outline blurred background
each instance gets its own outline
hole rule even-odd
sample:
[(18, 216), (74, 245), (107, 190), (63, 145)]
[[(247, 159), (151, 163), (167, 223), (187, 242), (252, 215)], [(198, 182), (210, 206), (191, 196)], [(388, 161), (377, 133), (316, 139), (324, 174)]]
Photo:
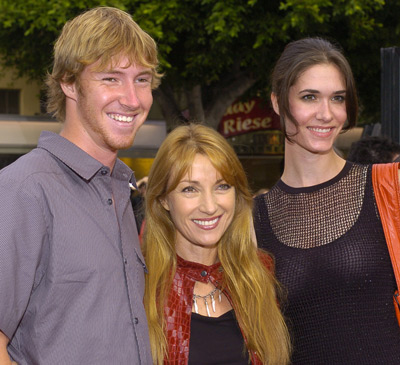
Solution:
[(400, 106), (399, 77), (400, 55), (400, 0), (385, 1), (381, 0), (298, 0), (276, 1), (254, 0), (132, 0), (110, 1), (59, 0), (0, 0), (0, 168), (5, 166), (34, 147), (42, 130), (60, 131), (61, 125), (45, 113), (46, 98), (43, 86), (43, 78), (51, 68), (53, 44), (65, 22), (84, 10), (97, 6), (114, 6), (129, 12), (140, 26), (156, 40), (160, 54), (160, 70), (165, 74), (160, 88), (154, 91), (154, 104), (147, 121), (138, 134), (133, 147), (118, 156), (134, 170), (138, 179), (146, 176), (159, 146), (168, 132), (176, 125), (192, 120), (201, 121), (218, 130), (234, 147), (247, 172), (252, 189), (271, 188), (282, 172), (284, 146), (278, 118), (271, 110), (269, 76), (276, 59), (289, 41), (308, 36), (321, 36), (339, 44), (350, 62), (356, 78), (360, 101), (360, 116), (357, 128), (341, 135), (336, 144), (337, 152), (346, 157), (352, 143), (366, 136), (386, 136), (399, 143)]

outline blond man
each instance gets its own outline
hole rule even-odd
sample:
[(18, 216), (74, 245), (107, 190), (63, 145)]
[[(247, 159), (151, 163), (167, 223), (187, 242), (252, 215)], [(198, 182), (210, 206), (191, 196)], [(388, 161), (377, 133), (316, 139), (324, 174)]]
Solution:
[(54, 67), (47, 79), (48, 91), (48, 111), (64, 124), (60, 135), (44, 131), (39, 140), (38, 147), (0, 172), (0, 364), (10, 364), (13, 360), (19, 364), (152, 364), (143, 300), (145, 264), (140, 250), (130, 198), (129, 184), (136, 184), (132, 171), (117, 158), (118, 149), (130, 148), (139, 128), (145, 121), (152, 103), (152, 91), (159, 83), (157, 52), (153, 39), (140, 28), (127, 13), (114, 8), (100, 7), (83, 13), (66, 24), (54, 47)]

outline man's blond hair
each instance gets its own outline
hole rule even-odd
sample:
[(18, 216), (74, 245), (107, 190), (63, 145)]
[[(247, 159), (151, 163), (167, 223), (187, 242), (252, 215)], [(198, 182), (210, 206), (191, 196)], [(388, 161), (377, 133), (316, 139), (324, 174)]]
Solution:
[(48, 89), (47, 94), (48, 98), (47, 111), (61, 121), (65, 121), (65, 95), (61, 89), (60, 82), (72, 83), (77, 82), (79, 88), (79, 76), (85, 67), (98, 61), (97, 70), (101, 71), (119, 61), (119, 56), (126, 56), (131, 64), (136, 64), (151, 69), (153, 75), (152, 82), (153, 89), (159, 85), (161, 76), (157, 71), (158, 63), (156, 42), (144, 31), (138, 25), (129, 14), (119, 9), (108, 7), (97, 7), (83, 13), (65, 24), (60, 35), (55, 44), (53, 70), (47, 77), (46, 82)]

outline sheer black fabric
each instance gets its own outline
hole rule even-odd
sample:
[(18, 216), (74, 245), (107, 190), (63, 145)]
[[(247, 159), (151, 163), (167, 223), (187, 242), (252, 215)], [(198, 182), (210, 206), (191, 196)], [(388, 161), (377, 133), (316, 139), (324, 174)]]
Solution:
[(231, 310), (217, 318), (202, 316), (192, 312), (191, 325), (191, 333), (189, 349), (189, 365), (212, 365), (210, 364), (220, 365), (224, 364), (229, 365), (248, 365), (248, 356), (247, 349), (244, 353), (244, 340), (242, 334), (235, 318), (233, 310)]
[(276, 261), (276, 275), (287, 291), (287, 298), (282, 305), (291, 333), (294, 345), (293, 364), (397, 364), (400, 359), (400, 329), (395, 316), (392, 298), (396, 285), (388, 251), (374, 198), (371, 177), (371, 166), (353, 165), (348, 162), (339, 175), (326, 183), (306, 188), (291, 188), (280, 181), (265, 195), (256, 198), (254, 216), (257, 239), (260, 247), (272, 253)]

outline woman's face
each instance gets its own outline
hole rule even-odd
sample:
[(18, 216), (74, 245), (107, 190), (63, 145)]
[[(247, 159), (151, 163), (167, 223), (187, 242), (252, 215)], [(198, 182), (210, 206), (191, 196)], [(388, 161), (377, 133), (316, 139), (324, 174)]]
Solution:
[(309, 68), (300, 75), (296, 83), (290, 88), (289, 95), (289, 99), (290, 111), (298, 123), (298, 128), (288, 119), (286, 125), (287, 132), (294, 144), (288, 143), (287, 147), (292, 148), (305, 150), (313, 153), (326, 153), (332, 150), (333, 143), (343, 127), (347, 119), (346, 104), (346, 86), (343, 76), (336, 66), (329, 64), (319, 64)]
[(176, 241), (176, 250), (179, 255), (184, 258), (190, 260), (195, 252), (200, 254), (205, 250), (215, 250), (220, 239), (232, 221), (235, 210), (235, 188), (227, 183), (220, 174), (214, 167), (206, 156), (197, 154), (189, 171), (181, 180), (175, 189), (169, 193), (162, 203), (165, 209), (169, 211), (177, 232)]

